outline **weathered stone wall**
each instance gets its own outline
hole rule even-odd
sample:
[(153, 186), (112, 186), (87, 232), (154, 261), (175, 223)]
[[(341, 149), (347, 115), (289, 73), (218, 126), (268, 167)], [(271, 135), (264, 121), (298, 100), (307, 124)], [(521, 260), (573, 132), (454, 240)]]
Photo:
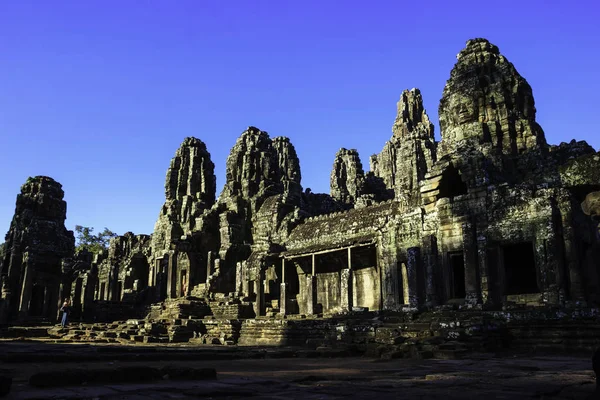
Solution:
[(98, 285), (96, 289), (96, 299), (108, 301), (133, 301), (136, 295), (148, 288), (151, 280), (149, 260), (152, 258), (151, 239), (150, 235), (138, 235), (129, 232), (111, 239), (109, 245), (106, 256), (98, 265)]

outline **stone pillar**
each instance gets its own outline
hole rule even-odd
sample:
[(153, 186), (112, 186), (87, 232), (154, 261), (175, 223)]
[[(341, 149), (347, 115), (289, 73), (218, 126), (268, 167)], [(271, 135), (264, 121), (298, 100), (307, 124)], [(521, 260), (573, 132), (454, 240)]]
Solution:
[(243, 261), (242, 263), (242, 267), (244, 272), (242, 275), (242, 291), (245, 297), (250, 295), (250, 282), (248, 276), (247, 261)]
[(287, 315), (287, 307), (288, 303), (287, 294), (288, 284), (284, 282), (283, 281), (280, 285), (280, 302), (279, 306), (280, 312), (278, 312), (282, 315)]
[(51, 295), (51, 291), (49, 285), (45, 285), (44, 288), (44, 299), (42, 309), (42, 315), (45, 317), (50, 317), (49, 312), (50, 308), (51, 309), (50, 305)]
[(340, 281), (341, 302), (341, 306), (342, 312), (351, 312), (353, 307), (353, 303), (352, 278), (353, 277), (351, 268), (341, 269), (340, 275), (341, 283)]
[(430, 307), (437, 305), (438, 300), (436, 287), (437, 281), (435, 265), (436, 267), (438, 256), (437, 243), (437, 239), (433, 234), (428, 236), (423, 239), (423, 253), (426, 275), (426, 305)]
[(176, 270), (177, 266), (176, 259), (176, 253), (173, 251), (169, 251), (168, 267), (167, 274), (167, 298), (176, 298), (177, 296), (176, 290), (177, 282), (177, 274)]
[(399, 247), (396, 236), (396, 229), (388, 229), (385, 233), (378, 235), (377, 240), (375, 244), (376, 248), (376, 259), (378, 274), (381, 281), (381, 294), (380, 298), (381, 304), (384, 310), (400, 310), (402, 303), (402, 289), (400, 283), (400, 267), (398, 253)]
[(243, 279), (242, 262), (237, 262), (236, 265), (236, 278), (235, 291), (238, 295), (242, 293), (243, 291)]
[(24, 268), (24, 274), (23, 281), (21, 289), (21, 295), (19, 307), (19, 317), (22, 319), (26, 318), (29, 314), (29, 305), (31, 297), (32, 283), (33, 275), (31, 270), (31, 266), (26, 260), (28, 257), (27, 253), (25, 253), (23, 259), (22, 267)]
[(256, 295), (255, 308), (255, 312), (256, 316), (260, 316), (264, 314), (265, 307), (264, 290), (264, 273), (262, 270), (259, 274), (259, 278), (255, 280)]
[(544, 226), (543, 232), (541, 231), (536, 232), (535, 246), (536, 250), (536, 256), (539, 274), (539, 284), (542, 295), (542, 302), (549, 304), (559, 304), (559, 293), (556, 280), (556, 272), (558, 260), (560, 256), (560, 243), (557, 239), (555, 229), (552, 223), (550, 226)]
[[(155, 292), (156, 296), (156, 301), (162, 301), (161, 296), (163, 281), (161, 271), (161, 266), (162, 258), (160, 258), (155, 260), (155, 273), (154, 284), (156, 288)], [(100, 299), (101, 289), (101, 282), (99, 285), (100, 287), (98, 295)]]
[(207, 256), (207, 274), (206, 279), (208, 283), (208, 278), (212, 275), (213, 269), (214, 256), (212, 251), (208, 251)]
[(478, 251), (476, 237), (475, 226), (470, 220), (462, 224), (464, 261), (465, 275), (465, 303), (473, 305), (481, 302), (479, 292), (477, 275), (478, 273), (478, 267), (477, 263), (478, 259)]
[(487, 246), (487, 238), (482, 235), (477, 238), (477, 258), (479, 267), (480, 285), (481, 299), (484, 304), (488, 304), (492, 303), (492, 300), (490, 290), (490, 278), (488, 261)]
[[(585, 293), (580, 261), (577, 246), (573, 224), (572, 209), (570, 202), (564, 199), (559, 205), (562, 227), (562, 232), (563, 236), (566, 265), (566, 270), (569, 275), (568, 278), (570, 284), (569, 289), (572, 300), (577, 301), (585, 301)], [(566, 283), (566, 279), (560, 279), (558, 283), (560, 292), (564, 294)], [(563, 258), (558, 260), (558, 276), (562, 278), (563, 274), (563, 266), (562, 262)]]
[(9, 312), (11, 304), (12, 294), (8, 281), (8, 277), (8, 275), (0, 276), (1, 289), (0, 298), (3, 301), (0, 301), (0, 324), (5, 324), (8, 322)]
[(158, 284), (157, 279), (160, 266), (160, 261), (159, 259), (155, 259), (153, 271), (153, 286), (155, 286), (155, 288)]
[[(317, 307), (317, 280), (316, 276), (310, 275), (306, 275), (307, 295), (307, 315), (314, 315)], [(314, 254), (313, 257), (314, 260)]]
[[(8, 309), (10, 314), (9, 318), (15, 316), (19, 312), (21, 293), (21, 287), (20, 276), (24, 267), (23, 264), (24, 256), (13, 247), (10, 251), (10, 260), (8, 266), (8, 283), (7, 283), (12, 295), (12, 306), (9, 305)], [(6, 264), (3, 268), (7, 268)]]
[(420, 268), (420, 263), (421, 249), (418, 247), (412, 247), (407, 250), (406, 275), (409, 294), (408, 299), (408, 303), (410, 307), (418, 307), (420, 301), (418, 291), (418, 268)]

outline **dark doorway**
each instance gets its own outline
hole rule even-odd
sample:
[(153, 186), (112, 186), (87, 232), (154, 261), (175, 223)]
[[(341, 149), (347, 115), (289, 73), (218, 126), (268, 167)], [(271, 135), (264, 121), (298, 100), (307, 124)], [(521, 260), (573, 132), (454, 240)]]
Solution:
[(29, 307), (29, 316), (42, 316), (43, 314), (44, 297), (45, 293), (45, 287), (40, 285), (33, 285)]
[(467, 186), (463, 181), (461, 177), (460, 171), (451, 164), (444, 170), (438, 189), (439, 190), (438, 199), (443, 198), (452, 198), (461, 195), (467, 194), (468, 190)]
[[(298, 272), (298, 267), (296, 265), (297, 262), (300, 262), (300, 258), (295, 260), (286, 260), (284, 265), (285, 271), (285, 282), (287, 283), (287, 287), (286, 298), (287, 296), (286, 313), (289, 314), (298, 314), (300, 311), (298, 300), (300, 296), (300, 278)], [(302, 278), (306, 279), (306, 275), (302, 274)]]
[(533, 244), (530, 242), (514, 244), (503, 246), (504, 260), (504, 267), (506, 278), (506, 286), (505, 295), (525, 294), (539, 293), (535, 263)]
[(449, 299), (461, 299), (466, 297), (465, 282), (464, 260), (464, 256), (463, 252), (453, 252), (448, 254), (449, 259), (450, 275), (450, 288)]
[(99, 300), (105, 300), (106, 283), (104, 282), (103, 281), (100, 285), (100, 291)]

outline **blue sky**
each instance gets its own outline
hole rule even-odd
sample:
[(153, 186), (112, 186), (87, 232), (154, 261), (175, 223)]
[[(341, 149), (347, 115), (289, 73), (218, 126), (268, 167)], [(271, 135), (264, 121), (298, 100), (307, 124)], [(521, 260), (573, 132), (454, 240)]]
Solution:
[(218, 193), (224, 182), (225, 160), (238, 135), (251, 124), (273, 136), (289, 136), (301, 160), (302, 184), (316, 192), (329, 192), (329, 178), (335, 153), (341, 147), (357, 149), (367, 170), (369, 155), (380, 151), (390, 136), (401, 90), (419, 87), (438, 136), (437, 109), (446, 79), (467, 39), (483, 36), (493, 42), (533, 87), (539, 120), (551, 144), (576, 138), (600, 148), (598, 117), (600, 85), (600, 6), (591, 1), (508, 1), (483, 3), (479, 1), (289, 1), (285, 0), (175, 1), (46, 1), (8, 0), (0, 2), (0, 227), (2, 235), (9, 229), (17, 194), (28, 176), (47, 175), (62, 183), (68, 205), (67, 228), (79, 224), (100, 230), (106, 226), (116, 232), (151, 233), (164, 199), (164, 176), (176, 149), (186, 136), (196, 136), (206, 143), (216, 167)]

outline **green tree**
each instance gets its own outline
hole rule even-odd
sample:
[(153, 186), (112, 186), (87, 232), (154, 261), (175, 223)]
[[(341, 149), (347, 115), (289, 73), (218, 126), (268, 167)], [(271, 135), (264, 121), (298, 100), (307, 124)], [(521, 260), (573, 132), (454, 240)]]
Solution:
[(75, 225), (76, 241), (76, 251), (86, 250), (94, 253), (98, 253), (107, 248), (109, 244), (110, 238), (118, 236), (117, 234), (105, 227), (103, 231), (97, 234), (93, 234), (94, 228), (84, 227), (80, 225)]

